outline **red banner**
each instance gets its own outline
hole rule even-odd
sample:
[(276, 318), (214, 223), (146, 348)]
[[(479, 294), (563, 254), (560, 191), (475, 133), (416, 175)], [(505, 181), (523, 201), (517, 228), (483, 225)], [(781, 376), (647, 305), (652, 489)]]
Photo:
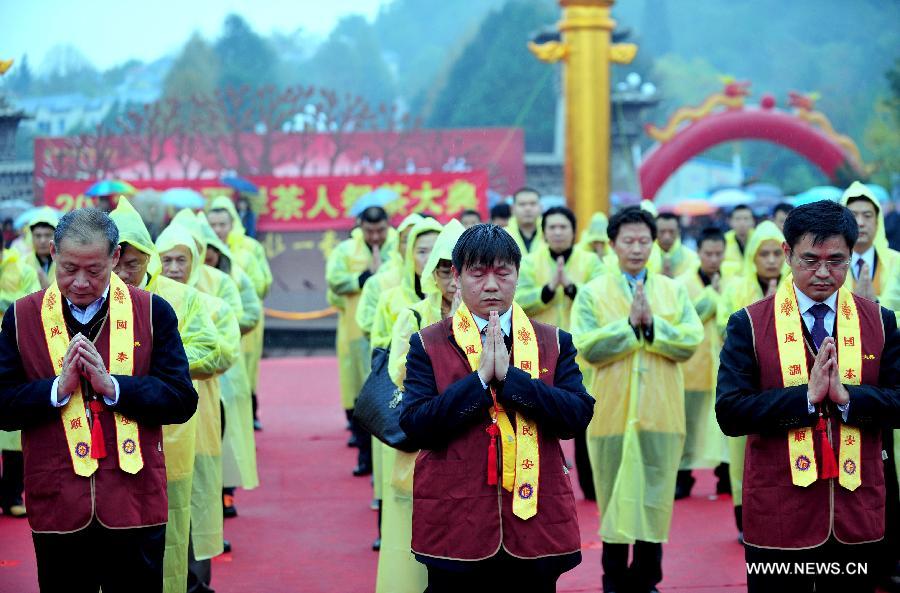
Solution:
[[(255, 203), (259, 203), (257, 230), (286, 232), (352, 228), (355, 222), (350, 210), (361, 197), (375, 190), (384, 188), (394, 193), (397, 198), (385, 205), (395, 222), (413, 212), (428, 212), (443, 223), (458, 216), (465, 209), (476, 209), (486, 218), (488, 178), (486, 171), (454, 172), (404, 175), (394, 174), (330, 177), (250, 177), (260, 190)], [(45, 203), (64, 211), (93, 205), (94, 201), (83, 193), (96, 181), (66, 180), (49, 178), (44, 189)], [(186, 187), (196, 190), (208, 198), (232, 192), (215, 179), (139, 181), (130, 181), (136, 188), (160, 191), (176, 187)]]

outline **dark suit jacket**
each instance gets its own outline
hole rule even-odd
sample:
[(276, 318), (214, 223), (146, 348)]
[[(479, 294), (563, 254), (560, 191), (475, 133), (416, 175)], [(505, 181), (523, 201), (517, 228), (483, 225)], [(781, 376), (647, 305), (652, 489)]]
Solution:
[[(732, 315), (728, 323), (726, 340), (720, 355), (715, 409), (719, 424), (725, 434), (731, 436), (754, 434), (778, 433), (803, 426), (811, 426), (817, 414), (808, 414), (807, 385), (759, 391), (760, 370), (755, 355), (751, 323), (746, 311), (742, 309)], [(900, 427), (900, 334), (894, 313), (882, 307), (881, 312), (885, 333), (885, 344), (881, 359), (878, 386), (868, 385), (846, 386), (850, 396), (847, 424), (861, 427), (880, 427), (884, 429)]]
[[(432, 369), (432, 361), (423, 348), (419, 333), (411, 336), (400, 419), (403, 430), (422, 449), (439, 449), (444, 447), (467, 427), (484, 419), (493, 402), (489, 390), (483, 388), (477, 372), (473, 372), (452, 385), (442, 394), (438, 393)], [(532, 378), (528, 373), (513, 366), (509, 367), (506, 380), (497, 386), (497, 401), (506, 409), (520, 412), (537, 423), (541, 430), (560, 439), (571, 439), (578, 433), (585, 430), (593, 415), (594, 399), (584, 391), (582, 374), (575, 360), (576, 351), (570, 334), (559, 330), (559, 354), (553, 387)]]
[[(149, 375), (144, 377), (114, 375), (120, 387), (118, 405), (108, 408), (147, 426), (184, 423), (191, 418), (197, 408), (198, 396), (191, 383), (188, 364), (178, 329), (177, 317), (170, 304), (158, 295), (152, 295), (153, 348)], [(53, 378), (28, 382), (18, 350), (16, 338), (15, 306), (11, 305), (5, 313), (0, 330), (0, 430), (14, 430), (26, 428), (50, 421), (59, 421), (60, 409), (51, 405), (50, 396)], [(103, 308), (97, 315), (104, 314)]]

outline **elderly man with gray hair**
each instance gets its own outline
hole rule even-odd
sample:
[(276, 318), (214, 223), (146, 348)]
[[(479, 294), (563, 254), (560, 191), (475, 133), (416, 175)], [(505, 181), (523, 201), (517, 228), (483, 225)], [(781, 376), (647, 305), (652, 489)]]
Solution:
[(195, 413), (198, 396), (191, 383), (186, 356), (178, 333), (176, 316), (170, 305), (160, 297), (125, 284), (112, 271), (120, 256), (118, 229), (105, 212), (85, 208), (65, 214), (56, 227), (51, 257), (56, 263), (55, 278), (48, 288), (18, 300), (5, 312), (0, 329), (0, 430), (22, 429), (26, 490), (41, 592), (161, 592), (167, 510), (165, 465), (161, 425), (183, 423)]

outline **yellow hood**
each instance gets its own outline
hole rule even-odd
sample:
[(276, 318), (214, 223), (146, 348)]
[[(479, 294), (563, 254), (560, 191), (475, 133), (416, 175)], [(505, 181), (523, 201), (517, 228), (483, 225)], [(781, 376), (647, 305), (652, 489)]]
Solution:
[(756, 269), (755, 258), (763, 243), (771, 240), (776, 241), (780, 246), (785, 240), (783, 234), (773, 222), (769, 221), (764, 221), (756, 226), (748, 241), (744, 254), (743, 275), (748, 278), (756, 278)]
[[(430, 217), (422, 218), (422, 219), (413, 226), (407, 239), (407, 243), (403, 263), (403, 272), (401, 278), (401, 284), (405, 290), (409, 292), (411, 297), (415, 292), (415, 265), (414, 248), (416, 240), (420, 235), (430, 232), (435, 232), (439, 233), (443, 230), (443, 226), (436, 220)], [(415, 300), (419, 300), (417, 294)]]
[(452, 252), (459, 238), (465, 229), (461, 223), (456, 219), (452, 219), (446, 224), (435, 242), (433, 249), (423, 269), (422, 277), (420, 283), (423, 294), (432, 294), (440, 291), (434, 278), (434, 273), (441, 259), (452, 260)]
[(110, 217), (119, 230), (119, 243), (127, 243), (150, 257), (147, 270), (152, 280), (161, 270), (161, 265), (157, 251), (152, 239), (140, 215), (127, 198), (123, 196), (118, 201), (117, 207), (110, 213)]
[(244, 237), (246, 233), (245, 229), (238, 214), (235, 206), (231, 198), (227, 196), (220, 196), (213, 199), (210, 203), (206, 211), (221, 209), (227, 210), (232, 219), (233, 226), (228, 238), (229, 244)]
[(170, 224), (158, 237), (156, 243), (156, 249), (160, 255), (164, 254), (169, 251), (178, 246), (182, 246), (187, 247), (191, 254), (192, 260), (187, 285), (194, 287), (198, 281), (203, 263), (196, 242), (190, 232), (183, 226), (176, 224)]
[(864, 184), (859, 181), (854, 181), (844, 192), (841, 199), (841, 204), (847, 206), (851, 198), (863, 197), (869, 200), (874, 206), (877, 213), (877, 227), (875, 237), (873, 243), (877, 251), (883, 254), (887, 252), (889, 246), (885, 230), (884, 217), (883, 210), (875, 194)]

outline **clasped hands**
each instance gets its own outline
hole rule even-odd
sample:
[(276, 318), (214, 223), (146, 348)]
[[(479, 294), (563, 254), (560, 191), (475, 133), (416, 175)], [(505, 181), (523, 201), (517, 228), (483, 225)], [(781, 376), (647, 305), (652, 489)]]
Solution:
[(653, 323), (653, 317), (651, 308), (645, 294), (643, 281), (639, 280), (636, 284), (629, 316), (629, 323), (635, 329), (643, 327), (645, 329), (651, 328)]
[(565, 272), (565, 261), (563, 256), (559, 256), (556, 261), (557, 265), (553, 276), (548, 283), (549, 290), (554, 291), (560, 286), (567, 288), (574, 283), (568, 278)]
[(488, 384), (493, 380), (500, 382), (505, 380), (510, 362), (510, 355), (506, 348), (503, 331), (499, 321), (499, 314), (495, 311), (490, 311), (489, 320), (485, 330), (485, 335), (478, 372), (479, 377), (484, 384)]
[(840, 380), (835, 341), (833, 337), (826, 337), (822, 342), (814, 362), (810, 375), (808, 387), (808, 399), (810, 404), (816, 405), (828, 398), (837, 405), (844, 405), (849, 403), (849, 393)]
[(69, 395), (75, 392), (78, 388), (82, 377), (86, 378), (96, 393), (109, 398), (115, 398), (115, 386), (102, 358), (92, 342), (84, 334), (78, 333), (71, 340), (63, 360), (62, 367), (57, 389), (60, 394)]

